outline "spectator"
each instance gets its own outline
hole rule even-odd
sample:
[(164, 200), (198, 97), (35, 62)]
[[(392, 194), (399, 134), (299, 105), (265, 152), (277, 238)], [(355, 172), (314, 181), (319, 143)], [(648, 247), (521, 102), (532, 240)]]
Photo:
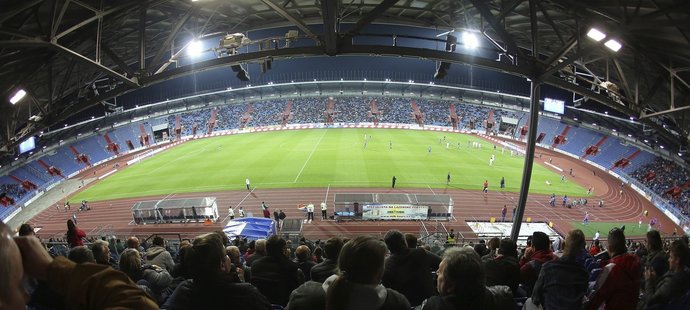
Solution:
[(537, 282), (535, 284), (532, 296), (530, 300), (534, 305), (540, 305), (545, 309), (582, 309), (584, 297), (586, 295), (588, 286), (588, 274), (583, 265), (576, 260), (584, 251), (585, 241), (584, 234), (581, 230), (577, 229), (570, 232), (565, 243), (565, 247), (562, 257), (556, 260), (546, 262), (541, 269)]
[(590, 247), (589, 254), (592, 256), (596, 256), (600, 251), (601, 253), (600, 242), (599, 240), (594, 240), (594, 242), (592, 246)]
[[(240, 259), (240, 249), (236, 246), (226, 246), (226, 253), (230, 259), (232, 265), (230, 269), (238, 274), (239, 279), (243, 282), (250, 283), (251, 281), (251, 269), (243, 264)], [(237, 270), (238, 267), (241, 271)]]
[(121, 254), (119, 264), (120, 270), (126, 274), (141, 287), (148, 288), (159, 304), (165, 301), (161, 293), (172, 283), (172, 277), (166, 270), (159, 266), (153, 265), (144, 265), (139, 252), (133, 249), (127, 249)]
[(392, 289), (384, 287), (381, 283), (381, 276), (384, 270), (384, 258), (386, 254), (386, 246), (381, 242), (371, 237), (365, 236), (360, 236), (344, 244), (338, 258), (338, 273), (329, 277), (323, 284), (318, 282), (310, 281), (302, 285), (292, 292), (290, 296), (290, 303), (286, 306), (286, 310), (290, 309), (309, 310), (318, 310), (327, 309), (332, 310), (355, 309), (410, 309), (410, 304), (403, 295)]
[(507, 286), (497, 286), (487, 287), (485, 283), (484, 266), (479, 255), (469, 247), (448, 249), (444, 254), (442, 261), (437, 272), (437, 288), (440, 296), (434, 296), (424, 301), (421, 307), (422, 310), (481, 309), (516, 309), (510, 290)]
[(127, 243), (127, 248), (129, 248), (137, 250), (141, 252), (142, 252), (143, 248), (141, 248), (139, 239), (135, 236), (131, 236), (133, 237), (128, 238)]
[(667, 254), (663, 251), (663, 246), (660, 234), (657, 230), (653, 230), (646, 233), (647, 241), (647, 248), (648, 254), (642, 259), (642, 264), (645, 270), (651, 268), (657, 276), (663, 276), (668, 270), (669, 266), (669, 262)]
[(644, 272), (645, 282), (645, 293), (639, 308), (644, 309), (654, 306), (666, 305), (666, 309), (675, 309), (674, 305), (668, 304), (674, 300), (688, 294), (690, 287), (690, 270), (687, 266), (690, 259), (690, 253), (687, 244), (680, 240), (674, 240), (670, 246), (669, 269), (663, 276), (659, 277), (656, 273), (653, 267), (646, 267)]
[(482, 256), (483, 261), (484, 260), (489, 260), (494, 258), (497, 254), (497, 252), (496, 252), (500, 245), (501, 239), (497, 237), (494, 237), (489, 240), (488, 245), (488, 254)]
[(551, 252), (549, 238), (545, 233), (537, 231), (532, 234), (532, 243), (533, 251), (525, 251), (525, 254), (519, 262), (520, 268), (520, 282), (522, 285), (528, 296), (531, 296), (533, 286), (537, 279), (541, 269), (544, 263), (557, 259), (557, 257)]
[(484, 260), (484, 264), (486, 277), (486, 286), (504, 285), (510, 288), (514, 296), (518, 296), (518, 288), (520, 280), (520, 269), (517, 257), (517, 245), (509, 238), (503, 238), (500, 242), (497, 254), (493, 259)]
[(306, 281), (311, 280), (311, 271), (312, 267), (316, 264), (312, 258), (311, 251), (308, 246), (304, 245), (299, 245), (295, 251), (296, 261), (298, 267), (304, 275)]
[(33, 227), (29, 224), (27, 223), (23, 223), (18, 230), (18, 235), (21, 236), (35, 236), (35, 232)]
[(337, 259), (343, 246), (343, 239), (336, 237), (334, 237), (327, 240), (323, 248), (324, 250), (324, 261), (312, 267), (311, 272), (311, 280), (318, 282), (324, 282), (327, 278), (336, 273), (337, 269)]
[(598, 309), (604, 303), (607, 309), (635, 309), (639, 300), (641, 269), (639, 258), (636, 255), (627, 253), (625, 236), (623, 230), (614, 227), (609, 233), (607, 243), (607, 250), (611, 258), (607, 261), (603, 261), (601, 265), (603, 269), (597, 279), (585, 309)]
[(189, 273), (189, 267), (186, 263), (186, 255), (192, 245), (184, 245), (186, 246), (181, 246), (178, 252), (177, 256), (179, 257), (179, 261), (175, 265), (171, 274), (171, 276), (175, 279), (181, 278), (185, 279), (189, 279), (192, 277)]
[(99, 264), (114, 267), (111, 263), (111, 253), (109, 249), (109, 243), (105, 241), (101, 240), (97, 240), (92, 243), (90, 248), (96, 263)]
[[(257, 260), (266, 256), (266, 239), (259, 239), (255, 241), (253, 254), (249, 255), (246, 259), (246, 265), (250, 267), (252, 266), (253, 262)], [(250, 246), (251, 248), (251, 244), (250, 242)]]
[(82, 246), (84, 245), (82, 239), (86, 237), (86, 234), (81, 229), (77, 228), (74, 222), (70, 219), (68, 219), (67, 222), (67, 227), (68, 229), (66, 235), (67, 242), (69, 247)]
[(428, 265), (430, 260), (427, 256), (427, 252), (422, 248), (408, 249), (404, 235), (399, 230), (389, 230), (383, 238), (391, 254), (386, 260), (382, 284), (386, 287), (396, 290), (406, 296), (412, 306), (416, 306), (429, 297), (433, 296), (435, 292), (433, 284), (432, 271), (436, 269)]
[(273, 304), (285, 306), (289, 299), (290, 293), (301, 284), (304, 282), (304, 275), (297, 265), (288, 259), (287, 244), (280, 236), (274, 235), (267, 239), (265, 244), (266, 252), (266, 256), (258, 259), (253, 262), (251, 267), (252, 275), (251, 283), (256, 286), (263, 295)]
[(170, 253), (165, 249), (165, 239), (159, 236), (155, 236), (152, 241), (152, 246), (148, 249), (146, 257), (149, 264), (159, 266), (163, 268), (168, 272), (172, 272), (173, 268), (175, 264)]
[(10, 229), (0, 221), (0, 275), (0, 304), (3, 308), (14, 309), (24, 309), (28, 297), (22, 284), (23, 276), (31, 277), (47, 282), (49, 287), (63, 297), (66, 308), (104, 309), (109, 308), (151, 309), (157, 309), (157, 305), (141, 290), (123, 274), (110, 268), (94, 264), (84, 264), (78, 265), (63, 257), (52, 258), (37, 238), (29, 237), (17, 237), (12, 241)]
[(90, 249), (85, 246), (77, 246), (79, 247), (74, 247), (69, 251), (68, 258), (70, 260), (77, 264), (88, 263), (96, 263), (93, 253)]
[(182, 282), (162, 307), (164, 309), (226, 309), (232, 307), (232, 309), (247, 310), (261, 309), (270, 310), (272, 305), (259, 293), (256, 288), (246, 283), (235, 283), (230, 273), (231, 264), (222, 243), (222, 239), (214, 232), (197, 237), (194, 241), (192, 247), (188, 248), (186, 258), (189, 264), (189, 269), (193, 279)]

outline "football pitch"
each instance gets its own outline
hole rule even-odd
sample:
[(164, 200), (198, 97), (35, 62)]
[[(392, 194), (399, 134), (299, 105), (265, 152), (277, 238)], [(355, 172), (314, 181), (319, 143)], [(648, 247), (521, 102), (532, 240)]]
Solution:
[[(500, 145), (494, 150), (493, 144), (471, 135), (413, 130), (379, 129), (312, 129), (231, 135), (190, 141), (123, 169), (77, 194), (72, 200), (85, 200), (92, 201), (193, 192), (205, 192), (227, 190), (246, 190), (245, 179), (249, 177), (252, 187), (263, 188), (350, 187), (390, 187), (393, 175), (397, 179), (396, 188), (446, 188), (482, 190), (484, 181), (488, 179), (490, 192), (499, 190), (500, 178), (505, 177), (506, 191), (518, 192), (524, 161), (523, 157), (511, 157), (508, 148), (503, 154)], [(560, 176), (537, 164), (533, 168), (530, 193), (585, 196), (585, 188), (570, 182), (560, 183)], [(472, 142), (481, 142), (481, 149), (471, 147)], [(489, 166), (489, 158), (495, 154), (494, 166)], [(446, 184), (448, 172), (451, 176), (450, 184)]]

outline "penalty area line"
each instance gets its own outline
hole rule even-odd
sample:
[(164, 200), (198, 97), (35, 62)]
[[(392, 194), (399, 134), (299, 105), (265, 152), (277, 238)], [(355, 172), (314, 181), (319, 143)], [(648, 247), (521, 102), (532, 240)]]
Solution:
[(325, 130), (321, 137), (320, 137), (318, 141), (315, 145), (305, 162), (301, 168), (293, 183), (296, 183), (301, 174), (311, 158), (313, 154), (319, 145), (325, 135), (325, 134), (327, 130)]

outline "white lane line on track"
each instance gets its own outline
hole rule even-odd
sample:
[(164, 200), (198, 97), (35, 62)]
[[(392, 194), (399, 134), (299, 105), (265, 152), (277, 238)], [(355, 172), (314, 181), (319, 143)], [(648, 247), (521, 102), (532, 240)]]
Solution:
[(325, 203), (328, 199), (328, 196), (330, 188), (330, 184), (329, 183), (327, 189), (326, 194), (324, 200)]
[(432, 193), (432, 194), (436, 195), (432, 188), (431, 189), (430, 185), (427, 185), (427, 186)]
[(296, 183), (301, 174), (311, 158), (313, 154), (319, 145), (325, 135), (325, 133), (328, 131), (326, 130), (325, 129), (322, 135), (319, 139), (319, 140), (312, 150), (302, 167), (298, 174), (293, 182), (294, 183)]

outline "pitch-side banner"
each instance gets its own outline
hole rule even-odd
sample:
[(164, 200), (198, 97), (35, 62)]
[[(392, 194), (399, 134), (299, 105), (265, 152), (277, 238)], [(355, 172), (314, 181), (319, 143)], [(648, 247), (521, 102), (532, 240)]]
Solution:
[(422, 206), (406, 204), (368, 204), (363, 206), (363, 219), (376, 220), (422, 220), (427, 219), (429, 206)]

